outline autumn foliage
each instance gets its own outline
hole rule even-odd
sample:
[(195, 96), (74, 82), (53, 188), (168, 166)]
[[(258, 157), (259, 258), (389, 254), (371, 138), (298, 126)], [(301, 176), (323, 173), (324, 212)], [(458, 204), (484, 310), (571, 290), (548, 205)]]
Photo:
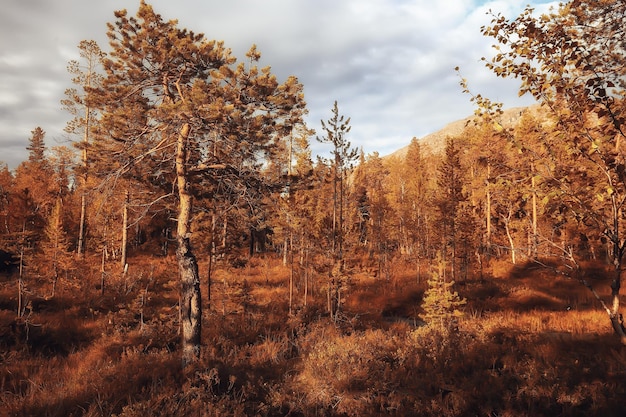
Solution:
[(481, 31), (503, 46), (487, 65), (497, 75), (521, 78), (521, 92), (537, 97), (538, 105), (511, 111), (470, 90), (471, 79), (460, 82), (478, 109), (460, 132), (436, 142), (414, 139), (406, 149), (388, 157), (360, 152), (349, 143), (351, 121), (334, 101), (319, 141), (332, 147), (327, 158), (312, 159), (309, 141), (316, 133), (303, 122), (306, 111), (302, 86), (294, 76), (280, 82), (269, 67), (258, 68), (262, 54), (252, 47), (241, 64), (224, 45), (165, 21), (143, 0), (136, 17), (118, 11), (109, 27), (112, 52), (103, 52), (93, 41), (79, 44), (83, 61), (69, 64), (74, 83), (62, 105), (74, 116), (66, 130), (76, 138), (75, 146), (47, 149), (44, 129), (36, 127), (26, 146), (30, 157), (11, 172), (5, 164), (0, 171), (0, 413), (9, 416), (285, 416), (545, 416), (622, 415), (625, 404), (626, 353), (620, 289), (625, 241), (623, 228), (626, 185), (623, 152), (623, 47), (600, 48), (623, 35), (623, 2), (569, 2), (548, 16), (536, 17), (530, 9), (513, 21), (498, 15)]

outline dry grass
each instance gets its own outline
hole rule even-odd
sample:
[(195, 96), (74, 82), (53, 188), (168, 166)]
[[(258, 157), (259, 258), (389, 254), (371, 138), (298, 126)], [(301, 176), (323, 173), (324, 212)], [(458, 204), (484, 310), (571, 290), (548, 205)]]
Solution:
[[(368, 270), (353, 269), (344, 293), (341, 318), (337, 324), (329, 321), (325, 312), (324, 274), (312, 277), (306, 307), (301, 270), (294, 275), (294, 315), (288, 316), (289, 271), (278, 258), (255, 258), (243, 265), (220, 264), (213, 275), (211, 307), (205, 308), (202, 359), (194, 368), (182, 373), (178, 353), (177, 274), (173, 258), (137, 257), (126, 276), (113, 265), (108, 269), (104, 295), (98, 286), (101, 275), (96, 267), (80, 271), (80, 278), (59, 281), (55, 296), (47, 299), (37, 295), (49, 291), (49, 283), (30, 281), (31, 299), (29, 317), (16, 320), (15, 282), (6, 278), (0, 285), (0, 416), (251, 416), (362, 416), (395, 415), (430, 416), (619, 416), (626, 405), (626, 351), (614, 338), (607, 318), (580, 283), (527, 266), (507, 270), (504, 263), (497, 263), (488, 278), (460, 283), (457, 290), (469, 303), (456, 331), (424, 326), (417, 322), (425, 283), (418, 283), (412, 270), (396, 265), (389, 279), (375, 278)], [(596, 272), (596, 280), (603, 295), (607, 294), (602, 275)]]

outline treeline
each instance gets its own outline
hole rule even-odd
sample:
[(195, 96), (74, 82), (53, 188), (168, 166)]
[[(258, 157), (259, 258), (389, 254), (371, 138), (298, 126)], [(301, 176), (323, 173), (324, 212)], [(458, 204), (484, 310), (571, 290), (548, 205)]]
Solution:
[[(366, 268), (382, 279), (392, 279), (396, 262), (413, 264), (417, 280), (427, 280), (434, 272), (449, 282), (480, 277), (493, 259), (551, 265), (586, 284), (584, 261), (606, 262), (614, 268), (611, 301), (600, 300), (618, 334), (626, 340), (619, 310), (622, 263), (626, 242), (623, 224), (626, 198), (626, 163), (624, 159), (623, 47), (605, 48), (622, 32), (622, 2), (573, 2), (543, 20), (535, 18), (529, 10), (513, 22), (497, 15), (483, 33), (511, 47), (486, 63), (498, 76), (516, 76), (522, 80), (521, 92), (534, 95), (543, 106), (526, 109), (514, 126), (506, 123), (500, 106), (479, 95), (470, 95), (478, 108), (476, 117), (458, 137), (448, 137), (441, 153), (414, 138), (404, 158), (360, 154), (350, 143), (350, 119), (342, 115), (336, 102), (317, 136), (303, 121), (306, 110), (302, 86), (294, 76), (280, 83), (268, 68), (259, 68), (260, 53), (253, 46), (240, 64), (221, 43), (209, 40), (161, 18), (143, 1), (135, 18), (119, 11), (108, 32), (112, 51), (104, 54), (94, 42), (80, 43), (81, 61), (69, 63), (75, 85), (62, 104), (74, 116), (66, 130), (78, 139), (73, 147), (58, 147), (46, 152), (43, 129), (35, 128), (29, 143), (29, 158), (12, 173), (5, 166), (0, 175), (0, 237), (8, 257), (3, 268), (14, 266), (22, 274), (39, 273), (55, 280), (61, 273), (78, 279), (85, 256), (126, 267), (139, 252), (161, 257), (176, 252), (182, 284), (181, 311), (191, 315), (183, 319), (183, 356), (190, 362), (198, 353), (201, 308), (197, 256), (240, 264), (257, 252), (275, 252), (293, 269), (292, 278), (307, 288), (312, 279), (325, 283), (329, 314), (335, 318), (340, 311), (346, 284), (353, 268)], [(308, 141), (314, 138), (331, 146), (328, 156), (313, 159)]]

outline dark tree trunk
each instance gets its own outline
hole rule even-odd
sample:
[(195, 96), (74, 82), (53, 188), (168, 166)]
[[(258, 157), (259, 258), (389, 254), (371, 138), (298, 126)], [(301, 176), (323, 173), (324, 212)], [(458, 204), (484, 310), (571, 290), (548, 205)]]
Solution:
[[(611, 306), (609, 315), (612, 326), (617, 336), (619, 337), (622, 344), (626, 345), (626, 330), (624, 326), (623, 318), (619, 311), (620, 309), (620, 299), (621, 277), (621, 261), (619, 261), (616, 266), (615, 275), (611, 285)], [(621, 250), (619, 256), (621, 256)]]
[(181, 283), (181, 301), (182, 339), (182, 353), (183, 367), (196, 361), (200, 357), (201, 334), (201, 318), (202, 312), (199, 274), (197, 261), (191, 249), (189, 238), (183, 237), (179, 237), (177, 241), (178, 245), (176, 253)]

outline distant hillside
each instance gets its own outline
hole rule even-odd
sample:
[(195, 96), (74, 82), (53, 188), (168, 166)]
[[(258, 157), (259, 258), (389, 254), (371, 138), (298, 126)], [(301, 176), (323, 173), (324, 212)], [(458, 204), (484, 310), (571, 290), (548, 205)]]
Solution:
[[(472, 115), (464, 119), (458, 120), (450, 123), (440, 130), (420, 138), (418, 138), (422, 144), (427, 144), (433, 153), (439, 153), (444, 149), (446, 137), (452, 137), (459, 136), (468, 125), (476, 116)], [(500, 123), (506, 128), (513, 127), (517, 124), (521, 116), (525, 110), (530, 109), (537, 111), (539, 107), (537, 104), (529, 107), (516, 107), (504, 110)], [(404, 158), (410, 145), (408, 145), (386, 156), (385, 158), (394, 158), (392, 157)]]

